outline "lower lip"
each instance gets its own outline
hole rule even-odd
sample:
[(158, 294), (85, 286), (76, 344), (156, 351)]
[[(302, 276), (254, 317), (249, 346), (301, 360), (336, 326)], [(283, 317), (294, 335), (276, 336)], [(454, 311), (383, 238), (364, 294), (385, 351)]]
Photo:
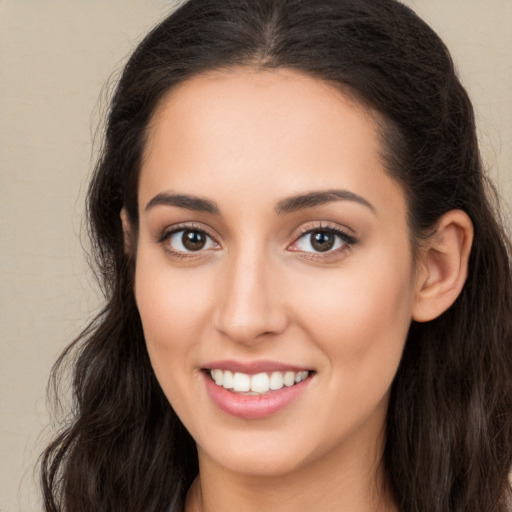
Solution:
[(227, 390), (221, 386), (218, 386), (211, 378), (208, 373), (203, 372), (207, 391), (212, 400), (222, 411), (234, 416), (246, 419), (258, 419), (267, 417), (275, 414), (283, 410), (302, 394), (311, 381), (310, 377), (292, 386), (283, 388), (260, 395), (247, 395), (235, 393)]

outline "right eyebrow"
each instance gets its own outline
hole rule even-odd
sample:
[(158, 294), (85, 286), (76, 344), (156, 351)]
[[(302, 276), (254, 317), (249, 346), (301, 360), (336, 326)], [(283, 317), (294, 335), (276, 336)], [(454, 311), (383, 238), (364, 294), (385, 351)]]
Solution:
[(163, 192), (158, 194), (149, 201), (145, 208), (145, 212), (157, 206), (162, 205), (172, 206), (186, 209), (194, 211), (208, 213), (216, 215), (220, 215), (220, 211), (215, 202), (195, 196), (180, 194), (175, 194), (167, 192)]

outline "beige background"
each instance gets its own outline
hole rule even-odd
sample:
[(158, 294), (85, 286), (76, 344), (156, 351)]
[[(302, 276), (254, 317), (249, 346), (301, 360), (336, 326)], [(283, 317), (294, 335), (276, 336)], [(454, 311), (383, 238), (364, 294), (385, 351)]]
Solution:
[[(52, 363), (63, 348), (77, 333), (99, 304), (94, 282), (86, 266), (80, 241), (81, 219), (84, 192), (94, 156), (93, 141), (109, 89), (104, 86), (113, 70), (119, 70), (127, 55), (144, 32), (166, 13), (174, 2), (158, 0), (0, 0), (0, 324), (1, 328), (0, 387), (0, 512), (41, 510), (34, 470), (36, 460), (51, 431), (45, 405), (45, 386)], [(410, 4), (439, 32), (451, 49), (463, 80), (474, 101), (485, 160), (503, 195), (511, 203), (512, 196), (512, 0), (408, 0)]]

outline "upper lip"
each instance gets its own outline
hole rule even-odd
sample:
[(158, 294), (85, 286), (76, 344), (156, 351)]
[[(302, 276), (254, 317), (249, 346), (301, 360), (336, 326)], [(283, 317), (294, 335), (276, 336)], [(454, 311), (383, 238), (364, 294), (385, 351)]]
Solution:
[(237, 372), (251, 375), (265, 372), (284, 371), (292, 371), (296, 372), (305, 371), (311, 371), (311, 369), (303, 366), (296, 365), (273, 361), (267, 360), (262, 360), (247, 362), (232, 360), (220, 360), (207, 363), (202, 368), (206, 370), (220, 369), (224, 371), (228, 370), (232, 372)]

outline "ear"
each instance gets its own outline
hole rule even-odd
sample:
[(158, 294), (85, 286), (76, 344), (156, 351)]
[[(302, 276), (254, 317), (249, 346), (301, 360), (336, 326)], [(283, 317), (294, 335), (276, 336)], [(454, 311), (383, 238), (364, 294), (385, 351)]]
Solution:
[(129, 219), (128, 213), (124, 207), (123, 207), (120, 213), (120, 217), (121, 219), (123, 232), (124, 248), (125, 254), (129, 256), (132, 255), (134, 248), (134, 235), (132, 225)]
[(451, 210), (441, 217), (436, 231), (420, 250), (420, 255), (417, 272), (416, 291), (412, 315), (413, 320), (420, 322), (429, 321), (439, 316), (453, 304), (461, 292), (467, 276), (468, 263), (473, 237), (473, 225), (468, 215), (460, 210)]

